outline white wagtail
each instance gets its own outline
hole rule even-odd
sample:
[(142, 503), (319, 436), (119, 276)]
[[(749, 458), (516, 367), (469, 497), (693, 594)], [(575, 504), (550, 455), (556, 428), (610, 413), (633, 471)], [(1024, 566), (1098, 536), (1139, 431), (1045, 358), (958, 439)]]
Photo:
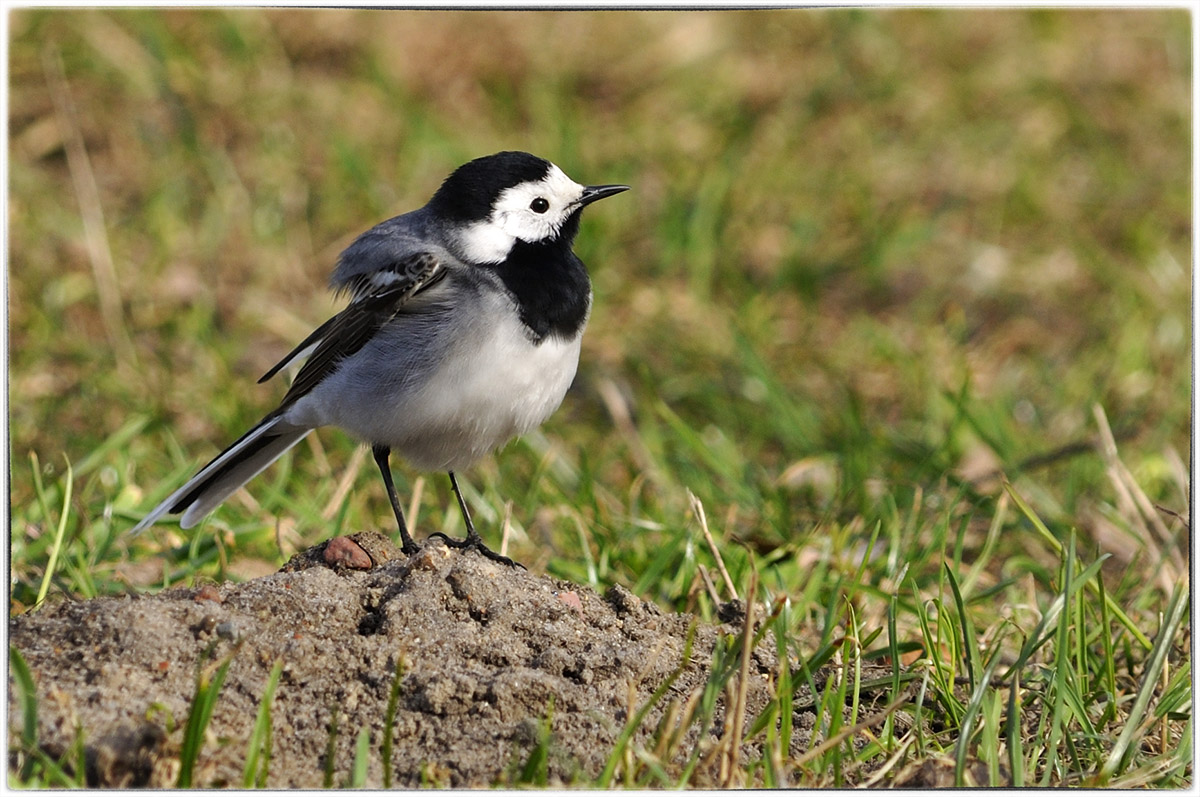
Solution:
[(424, 207), (382, 222), (358, 237), (338, 258), (330, 287), (350, 295), (349, 305), (320, 326), (258, 381), (265, 381), (290, 364), (307, 357), (279, 406), (149, 513), (132, 531), (139, 532), (167, 514), (182, 513), (181, 527), (190, 528), (315, 428), (333, 424), (370, 445), (384, 481), (406, 555), (419, 551), (407, 528), (390, 470), (389, 455), (394, 448), (417, 469), (447, 471), (467, 528), (466, 539), (452, 540), (438, 533), (453, 548), (474, 548), (491, 559), (514, 564), (488, 548), (475, 530), (454, 473), (546, 420), (560, 404), (576, 372), (582, 335), (591, 308), (591, 285), (584, 265), (571, 249), (585, 205), (629, 189), (624, 185), (579, 186), (554, 164), (525, 152), (503, 152), (468, 162), (453, 172)]

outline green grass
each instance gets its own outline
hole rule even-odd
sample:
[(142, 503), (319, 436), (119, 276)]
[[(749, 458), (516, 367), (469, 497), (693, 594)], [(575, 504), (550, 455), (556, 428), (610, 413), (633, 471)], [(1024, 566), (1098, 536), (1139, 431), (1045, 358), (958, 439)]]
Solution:
[(193, 779), (195, 767), (204, 744), (208, 726), (226, 676), (240, 645), (221, 662), (207, 663), (208, 655), (202, 655), (196, 665), (196, 686), (188, 717), (184, 726), (179, 756), (180, 768), (176, 785), (180, 788), (191, 788), (195, 785)]
[(272, 726), (272, 701), (282, 673), (284, 661), (277, 658), (268, 676), (267, 683), (260, 700), (257, 714), (248, 744), (242, 784), (243, 788), (264, 788), (267, 784), (271, 754)]
[(389, 697), (384, 716), (384, 735), (380, 750), (380, 757), (383, 774), (383, 788), (392, 789), (392, 755), (394, 744), (394, 722), (400, 694), (400, 689), (407, 666), (403, 653), (397, 653), (393, 675), (389, 691)]
[[(168, 523), (132, 539), (127, 529), (203, 462), (273, 407), (284, 387), (254, 380), (339, 305), (323, 289), (337, 251), (369, 224), (423, 203), (450, 169), (470, 157), (514, 146), (548, 156), (581, 181), (630, 183), (635, 190), (589, 212), (577, 244), (597, 292), (575, 388), (545, 427), (466, 473), (465, 496), (492, 545), (511, 501), (509, 554), (533, 569), (601, 588), (618, 582), (660, 605), (711, 620), (728, 591), (688, 494), (695, 494), (731, 583), (746, 597), (754, 573), (785, 660), (770, 713), (742, 729), (762, 742), (763, 760), (721, 773), (722, 749), (679, 751), (680, 728), (714, 722), (716, 697), (737, 683), (739, 640), (731, 639), (703, 692), (680, 699), (648, 748), (625, 739), (608, 778), (621, 785), (850, 785), (903, 781), (917, 763), (947, 761), (950, 782), (1182, 787), (1191, 783), (1191, 667), (1186, 616), (1187, 526), (1190, 422), (1191, 22), (1185, 10), (814, 11), (642, 13), (20, 10), (10, 15), (9, 356), (13, 612), (54, 600), (147, 591), (207, 579), (246, 579), (339, 532), (391, 527), (385, 495), (369, 461), (349, 473), (356, 444), (336, 431), (320, 431), (186, 536)], [(427, 473), (416, 509), (418, 531), (462, 531), (445, 477)], [(791, 712), (799, 686), (809, 687), (823, 744), (793, 758)], [(72, 767), (25, 749), (15, 783), (67, 786)], [(396, 467), (401, 494), (411, 496), (419, 474)], [(868, 665), (883, 665), (887, 684), (868, 683)], [(839, 677), (811, 682), (826, 662)]]
[(39, 720), (37, 706), (38, 701), (35, 681), (29, 666), (16, 648), (9, 646), (9, 667), (12, 678), (10, 689), (16, 692), (20, 719), (19, 729), (12, 722), (10, 734), (10, 766), (8, 774), (8, 785), (14, 788), (86, 788), (86, 761), (83, 730), (77, 726), (74, 740), (68, 750), (56, 761), (37, 744)]

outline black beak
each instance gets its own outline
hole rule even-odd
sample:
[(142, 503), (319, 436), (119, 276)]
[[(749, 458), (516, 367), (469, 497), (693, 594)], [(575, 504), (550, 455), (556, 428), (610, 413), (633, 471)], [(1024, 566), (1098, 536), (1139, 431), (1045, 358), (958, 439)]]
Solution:
[(631, 186), (623, 185), (599, 185), (595, 186), (586, 186), (578, 203), (581, 207), (601, 199), (629, 190)]

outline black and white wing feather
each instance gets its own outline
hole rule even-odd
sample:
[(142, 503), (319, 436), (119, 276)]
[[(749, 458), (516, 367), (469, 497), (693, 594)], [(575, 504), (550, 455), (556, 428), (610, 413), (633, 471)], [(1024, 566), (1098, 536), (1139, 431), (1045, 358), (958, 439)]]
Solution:
[(319, 384), (346, 358), (360, 350), (384, 325), (403, 312), (405, 305), (416, 295), (438, 283), (447, 273), (444, 264), (432, 253), (422, 251), (388, 268), (360, 276), (348, 290), (355, 291), (354, 297), (348, 306), (320, 327), (268, 373), (265, 379), (307, 351), (311, 351), (275, 413), (281, 413)]
[[(353, 332), (369, 317), (374, 317), (392, 307), (398, 312), (401, 306), (413, 296), (437, 283), (445, 274), (441, 260), (431, 252), (419, 252), (388, 264), (372, 272), (356, 275), (335, 286), (340, 291), (351, 293), (351, 304), (341, 312), (329, 319), (315, 330), (259, 379), (259, 383), (265, 382), (293, 363), (306, 357), (312, 362), (323, 343), (329, 342), (324, 349), (326, 360), (340, 347), (336, 341), (349, 327)], [(339, 359), (358, 350), (367, 338), (363, 338), (351, 351), (341, 351)], [(368, 302), (363, 308), (354, 309), (363, 301)], [(301, 373), (310, 369), (307, 362)]]

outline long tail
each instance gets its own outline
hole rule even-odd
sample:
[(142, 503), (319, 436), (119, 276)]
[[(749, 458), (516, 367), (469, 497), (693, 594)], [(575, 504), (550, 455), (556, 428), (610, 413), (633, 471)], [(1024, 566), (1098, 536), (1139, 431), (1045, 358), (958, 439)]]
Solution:
[(309, 432), (310, 428), (297, 428), (283, 422), (279, 415), (265, 419), (236, 441), (203, 468), (191, 479), (161, 503), (135, 526), (131, 533), (139, 533), (152, 525), (164, 515), (182, 513), (180, 524), (182, 528), (191, 528), (239, 488), (271, 464)]

